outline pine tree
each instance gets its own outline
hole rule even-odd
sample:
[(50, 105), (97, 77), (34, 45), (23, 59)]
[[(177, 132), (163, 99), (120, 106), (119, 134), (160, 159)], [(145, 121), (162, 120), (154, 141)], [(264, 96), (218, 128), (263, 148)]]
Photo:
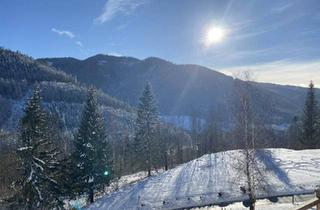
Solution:
[(284, 147), (291, 149), (301, 149), (301, 144), (300, 140), (301, 134), (301, 122), (297, 116), (294, 116), (290, 125), (287, 130), (285, 134), (285, 143)]
[(60, 170), (59, 154), (50, 138), (48, 130), (46, 115), (42, 108), (39, 86), (37, 86), (34, 91), (33, 95), (30, 99), (25, 110), (25, 114), (21, 121), (19, 142), (19, 146), (16, 152), (18, 157), (19, 165), (19, 170), (21, 174), (21, 178), (14, 183), (15, 194), (9, 201), (13, 209), (49, 209), (54, 208), (58, 209), (62, 208), (63, 203), (60, 199), (61, 193), (58, 178), (61, 177)]
[(159, 134), (159, 116), (151, 85), (148, 81), (139, 100), (139, 104), (137, 114), (136, 126), (135, 131), (135, 151), (137, 163), (142, 170), (148, 170), (148, 176), (152, 175), (151, 174), (151, 169), (155, 164), (159, 155), (159, 142), (157, 142)]
[(311, 81), (309, 85), (309, 88), (306, 99), (305, 106), (302, 119), (302, 132), (301, 143), (309, 147), (314, 147), (317, 143), (319, 140), (319, 116), (318, 105), (315, 94), (314, 85), (312, 81)]
[(92, 87), (89, 92), (86, 104), (83, 111), (79, 129), (74, 141), (75, 149), (72, 156), (75, 167), (74, 175), (75, 191), (79, 193), (85, 193), (89, 195), (88, 201), (91, 203), (94, 202), (94, 195), (95, 191), (104, 190), (105, 185), (109, 183), (111, 176), (111, 155), (110, 146), (106, 139), (104, 123), (104, 119), (98, 108), (98, 104), (95, 91)]

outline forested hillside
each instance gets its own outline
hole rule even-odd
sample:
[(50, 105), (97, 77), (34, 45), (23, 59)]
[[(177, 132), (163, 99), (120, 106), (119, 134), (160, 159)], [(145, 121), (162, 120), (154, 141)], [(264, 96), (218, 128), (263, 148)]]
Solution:
[[(234, 101), (233, 96), (235, 90), (233, 78), (208, 68), (197, 65), (179, 65), (157, 58), (152, 57), (142, 60), (130, 57), (119, 57), (99, 54), (84, 60), (80, 60), (73, 58), (50, 58), (40, 59), (41, 62), (46, 63), (76, 77), (79, 81), (97, 86), (109, 94), (125, 101), (132, 105), (137, 105), (137, 99), (146, 80), (151, 82), (159, 102), (160, 111), (162, 115), (179, 116), (189, 116), (194, 115), (206, 119), (209, 113), (224, 113), (222, 120), (230, 123), (231, 113)], [(257, 99), (254, 103), (263, 104), (268, 103), (268, 107), (272, 110), (272, 123), (277, 124), (290, 123), (293, 117), (302, 111), (303, 103), (305, 96), (305, 89), (291, 86), (286, 86), (271, 84), (257, 83), (253, 83), (253, 93)]]
[[(20, 53), (1, 48), (0, 49), (0, 159), (4, 161), (0, 166), (0, 208), (3, 208), (3, 199), (11, 198), (5, 205), (20, 205), (18, 196), (25, 190), (36, 190), (38, 195), (31, 195), (42, 201), (41, 190), (48, 190), (52, 193), (61, 196), (66, 192), (68, 197), (75, 193), (92, 192), (93, 187), (85, 188), (88, 181), (85, 173), (82, 178), (80, 169), (75, 169), (74, 166), (79, 166), (84, 157), (91, 156), (87, 159), (101, 164), (93, 168), (97, 171), (90, 172), (99, 181), (95, 181), (96, 187), (94, 191), (101, 191), (106, 183), (105, 178), (112, 179), (143, 169), (144, 161), (138, 162), (136, 152), (147, 143), (142, 138), (138, 149), (136, 141), (137, 118), (144, 129), (144, 120), (149, 118), (147, 111), (145, 116), (140, 116), (145, 107), (140, 107), (138, 112), (133, 107), (110, 96), (92, 86), (80, 82), (74, 77)], [(161, 122), (158, 116), (153, 129), (152, 134), (149, 150), (141, 150), (141, 157), (149, 152), (149, 156), (153, 157), (148, 170), (161, 167), (169, 168), (193, 158), (195, 153), (190, 136), (182, 130), (170, 125)], [(43, 186), (47, 179), (38, 178), (44, 176), (50, 176), (51, 184), (56, 185), (56, 179), (64, 185), (61, 189), (65, 192), (53, 192), (56, 186), (47, 187)], [(77, 184), (67, 179), (59, 180), (59, 176), (71, 178), (74, 174)], [(61, 205), (52, 201), (49, 193), (45, 200), (51, 201), (46, 206), (55, 205)], [(93, 162), (88, 162), (86, 170), (91, 170)], [(92, 147), (99, 152), (93, 153), (87, 150)], [(81, 190), (77, 192), (77, 186), (82, 183)], [(157, 110), (156, 99), (152, 109)], [(12, 188), (12, 184), (18, 182), (22, 183)], [(83, 143), (78, 139), (85, 139), (88, 143)], [(107, 176), (103, 173), (108, 166)], [(31, 177), (34, 181), (29, 187)], [(47, 166), (46, 162), (54, 165)], [(17, 190), (17, 186), (24, 189)], [(53, 174), (49, 171), (56, 170)], [(155, 117), (158, 111), (154, 111)], [(91, 198), (93, 202), (93, 192)]]
[[(0, 178), (1, 182), (0, 187), (0, 201), (12, 192), (9, 187), (13, 180), (20, 178), (21, 174), (17, 173), (16, 169), (18, 162), (17, 151), (20, 144), (22, 121), (23, 117), (26, 113), (26, 107), (30, 106), (30, 98), (34, 97), (36, 86), (39, 89), (40, 99), (36, 99), (43, 105), (46, 117), (46, 123), (50, 134), (50, 138), (58, 149), (70, 162), (71, 158), (70, 155), (74, 150), (75, 145), (74, 142), (79, 131), (80, 121), (85, 109), (85, 103), (90, 92), (94, 89), (96, 99), (97, 113), (101, 112), (102, 126), (105, 127), (105, 135), (101, 141), (110, 143), (108, 147), (112, 161), (112, 169), (113, 177), (117, 177), (127, 173), (131, 173), (139, 169), (134, 164), (134, 142), (137, 113), (135, 108), (121, 101), (114, 98), (92, 86), (79, 82), (75, 77), (58, 70), (51, 66), (41, 63), (26, 55), (6, 49), (0, 48), (0, 160), (5, 160), (4, 164), (0, 164)], [(166, 167), (172, 167), (176, 164), (190, 160), (193, 157), (191, 152), (184, 152), (183, 150), (192, 150), (192, 143), (189, 135), (183, 131), (171, 125), (163, 124), (159, 122), (163, 137), (161, 141), (166, 143), (165, 147), (161, 147), (166, 149), (170, 148), (171, 154), (167, 158)], [(152, 164), (157, 167), (161, 166), (165, 163), (157, 157)]]
[[(21, 109), (29, 96), (35, 84), (39, 82), (41, 89), (41, 95), (47, 108), (54, 112), (62, 119), (61, 126), (70, 131), (78, 125), (78, 119), (81, 108), (87, 94), (88, 87), (83, 85), (76, 81), (74, 77), (56, 69), (40, 63), (29, 57), (20, 53), (0, 48), (0, 99), (1, 103), (0, 116), (0, 127), (9, 130), (16, 129), (18, 120), (21, 116), (22, 111)], [(105, 93), (99, 91), (98, 97), (107, 118), (126, 120), (131, 121), (134, 117), (133, 109), (128, 105), (111, 97)]]

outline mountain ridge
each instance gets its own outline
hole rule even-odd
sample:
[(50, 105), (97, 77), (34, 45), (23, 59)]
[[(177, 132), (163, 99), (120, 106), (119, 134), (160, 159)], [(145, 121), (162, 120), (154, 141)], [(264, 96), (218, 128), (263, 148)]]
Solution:
[[(193, 64), (176, 64), (161, 58), (153, 57), (142, 59), (131, 57), (98, 54), (82, 60), (77, 59), (70, 61), (70, 58), (51, 58), (37, 59), (42, 62), (49, 63), (58, 69), (74, 76), (80, 81), (86, 84), (93, 85), (105, 92), (128, 103), (133, 106), (137, 106), (137, 100), (146, 80), (151, 82), (158, 100), (161, 114), (178, 116), (183, 115), (196, 115), (202, 118), (206, 118), (210, 112), (226, 112), (226, 120), (230, 121), (233, 98), (236, 88), (234, 85), (235, 78), (224, 74), (220, 72), (204, 66)], [(275, 110), (274, 120), (278, 123), (289, 123), (293, 117), (301, 113), (306, 92), (304, 88), (300, 87), (267, 83), (251, 82), (256, 90), (260, 90), (261, 94), (259, 100), (266, 100)]]
[[(57, 69), (52, 66), (49, 66), (19, 52), (15, 52), (4, 48), (0, 48), (0, 101), (1, 105), (0, 110), (0, 128), (10, 131), (16, 131), (21, 117), (23, 108), (36, 83), (40, 85), (43, 102), (44, 107), (51, 113), (56, 114), (61, 120), (61, 126), (68, 132), (72, 132), (77, 128), (83, 105), (85, 101), (89, 86), (78, 82), (75, 77)], [(106, 123), (110, 123), (108, 118), (112, 118), (122, 126), (133, 126), (135, 115), (134, 109), (128, 105), (97, 89), (97, 95), (100, 107), (106, 119)], [(130, 122), (125, 124), (124, 120)], [(130, 127), (130, 132), (133, 132)]]

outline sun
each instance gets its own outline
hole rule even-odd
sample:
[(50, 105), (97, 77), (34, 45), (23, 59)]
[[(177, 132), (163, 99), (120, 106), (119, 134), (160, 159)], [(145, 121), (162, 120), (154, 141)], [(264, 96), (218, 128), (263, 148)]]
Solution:
[(214, 27), (210, 28), (207, 32), (206, 39), (206, 44), (208, 45), (212, 45), (210, 44), (221, 42), (225, 36), (225, 30), (223, 28), (219, 27)]

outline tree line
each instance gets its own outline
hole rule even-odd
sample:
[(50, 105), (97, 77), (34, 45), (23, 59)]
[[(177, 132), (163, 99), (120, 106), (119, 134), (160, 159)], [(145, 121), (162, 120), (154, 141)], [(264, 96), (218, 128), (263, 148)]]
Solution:
[(10, 209), (62, 209), (64, 205), (64, 199), (71, 198), (86, 193), (89, 195), (90, 201), (93, 201), (93, 193), (101, 188), (110, 181), (112, 174), (105, 174), (105, 170), (111, 166), (110, 152), (106, 151), (109, 147), (105, 137), (104, 122), (99, 111), (94, 89), (89, 90), (88, 98), (82, 114), (81, 123), (75, 138), (74, 139), (74, 149), (70, 155), (63, 154), (56, 144), (54, 139), (56, 130), (51, 127), (52, 125), (49, 114), (44, 110), (41, 100), (39, 86), (36, 86), (32, 96), (30, 98), (24, 111), (24, 115), (20, 122), (19, 135), (16, 152), (17, 162), (17, 168), (19, 175), (12, 185), (13, 195), (6, 199)]
[(177, 143), (177, 138), (186, 140), (183, 132), (179, 133), (176, 129), (171, 126), (161, 123), (151, 84), (147, 83), (139, 100), (133, 140), (127, 139), (126, 143), (111, 141), (107, 136), (104, 118), (97, 99), (97, 91), (93, 88), (89, 89), (85, 105), (83, 109), (79, 126), (71, 142), (70, 150), (64, 151), (59, 142), (62, 137), (61, 131), (56, 122), (57, 117), (44, 108), (40, 94), (40, 85), (36, 86), (24, 110), (24, 114), (20, 122), (15, 152), (17, 175), (12, 182), (11, 189), (11, 195), (6, 198), (9, 209), (63, 209), (67, 200), (74, 199), (80, 196), (86, 196), (89, 203), (94, 202), (95, 194), (103, 192), (105, 188), (111, 181), (124, 174), (139, 171), (147, 171), (150, 177), (152, 169), (157, 169), (161, 167), (168, 168), (185, 161), (183, 142)]
[(289, 139), (287, 147), (295, 149), (315, 149), (319, 148), (320, 138), (320, 109), (319, 104), (317, 99), (316, 90), (313, 82), (311, 81), (307, 92), (304, 109), (300, 116), (299, 115), (294, 117), (291, 124), (286, 133), (285, 139)]
[[(188, 139), (185, 133), (174, 127), (161, 122), (151, 84), (147, 83), (139, 100), (133, 139), (128, 132), (127, 138), (119, 137), (119, 141), (110, 141), (106, 130), (104, 117), (100, 109), (96, 90), (92, 87), (88, 93), (79, 126), (71, 142), (70, 150), (64, 151), (57, 142), (62, 137), (54, 116), (44, 109), (40, 95), (40, 86), (36, 85), (24, 111), (24, 115), (20, 122), (17, 146), (15, 153), (17, 160), (15, 164), (19, 175), (14, 177), (11, 188), (13, 194), (6, 199), (10, 209), (63, 209), (65, 200), (73, 199), (79, 196), (86, 196), (89, 203), (94, 202), (95, 194), (103, 191), (110, 182), (123, 175), (139, 171), (147, 171), (149, 177), (153, 169), (158, 169), (162, 167), (166, 170), (176, 165), (206, 154), (231, 149), (241, 148), (243, 158), (239, 160), (236, 167), (240, 169), (247, 181), (243, 189), (249, 194), (249, 208), (254, 208), (256, 190), (263, 181), (260, 170), (257, 166), (257, 149), (275, 145), (277, 138), (272, 129), (266, 126), (261, 117), (255, 113), (252, 102), (254, 98), (250, 92), (250, 83), (246, 81), (245, 86), (239, 86), (236, 100), (239, 102), (235, 110), (236, 119), (234, 128), (229, 131), (223, 130), (216, 120), (208, 121), (204, 128), (199, 129), (193, 124), (191, 132), (192, 139)], [(308, 91), (304, 111), (300, 118), (296, 118), (283, 137), (290, 140), (291, 147), (300, 149), (305, 148), (316, 148), (319, 141), (320, 124), (319, 109), (312, 81)]]

